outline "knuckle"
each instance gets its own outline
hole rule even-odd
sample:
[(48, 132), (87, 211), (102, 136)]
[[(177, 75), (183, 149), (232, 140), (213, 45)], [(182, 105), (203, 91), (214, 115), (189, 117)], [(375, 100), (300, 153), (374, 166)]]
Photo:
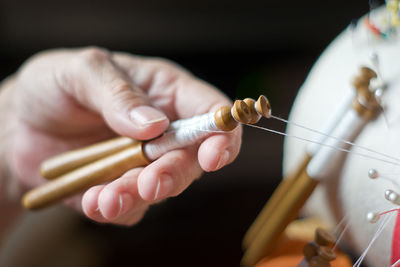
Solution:
[(82, 51), (79, 55), (81, 59), (85, 62), (89, 63), (93, 63), (101, 61), (106, 59), (110, 57), (110, 52), (103, 48), (96, 47), (92, 46), (94, 47), (89, 47), (82, 50)]

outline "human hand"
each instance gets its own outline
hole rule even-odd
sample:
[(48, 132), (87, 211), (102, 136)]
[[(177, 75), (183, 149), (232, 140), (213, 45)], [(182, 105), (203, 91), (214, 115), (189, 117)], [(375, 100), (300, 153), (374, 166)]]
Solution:
[[(29, 189), (44, 182), (38, 171), (39, 165), (45, 159), (61, 152), (93, 143), (118, 134), (141, 140), (147, 140), (158, 136), (166, 130), (170, 121), (185, 118), (215, 110), (221, 106), (231, 104), (227, 98), (217, 90), (171, 62), (160, 59), (139, 57), (123, 53), (116, 53), (96, 48), (86, 48), (77, 50), (57, 50), (38, 54), (24, 64), (17, 74), (10, 99), (14, 103), (7, 121), (15, 123), (12, 135), (8, 135), (11, 174)], [(201, 175), (202, 171), (214, 171), (233, 161), (239, 151), (241, 140), (241, 127), (230, 133), (213, 135), (202, 142), (199, 146), (189, 147), (169, 152), (146, 167), (133, 169), (109, 184), (94, 186), (81, 195), (64, 201), (69, 205), (84, 212), (88, 217), (98, 222), (132, 225), (141, 219), (149, 205), (169, 197), (178, 195), (195, 179)]]

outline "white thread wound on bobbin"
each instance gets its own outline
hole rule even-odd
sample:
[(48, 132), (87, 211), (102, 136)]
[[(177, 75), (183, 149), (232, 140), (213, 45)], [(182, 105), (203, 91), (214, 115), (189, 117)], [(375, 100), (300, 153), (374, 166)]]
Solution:
[(209, 113), (202, 115), (196, 116), (192, 118), (179, 121), (173, 122), (166, 133), (162, 136), (145, 144), (144, 148), (144, 152), (148, 159), (152, 161), (158, 158), (162, 155), (169, 151), (192, 145), (212, 134), (211, 133), (219, 130), (215, 122), (214, 113)]

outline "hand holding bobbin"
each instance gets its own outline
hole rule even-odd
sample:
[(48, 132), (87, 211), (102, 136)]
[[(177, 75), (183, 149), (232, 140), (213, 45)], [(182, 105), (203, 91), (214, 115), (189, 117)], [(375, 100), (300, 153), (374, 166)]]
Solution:
[[(213, 114), (200, 116), (190, 119), (175, 122), (171, 126), (171, 131), (157, 139), (143, 143), (132, 141), (122, 137), (85, 148), (70, 152), (56, 157), (45, 162), (41, 171), (44, 177), (53, 179), (55, 173), (61, 176), (27, 193), (23, 199), (24, 207), (31, 209), (38, 209), (46, 206), (96, 185), (114, 180), (130, 169), (146, 165), (158, 158), (165, 152), (191, 145), (210, 135), (209, 131), (232, 131), (239, 123), (248, 123), (252, 121), (258, 121), (261, 115), (266, 116), (270, 113), (269, 101), (262, 96), (249, 107), (244, 101), (236, 100), (232, 108), (222, 107)], [(188, 134), (187, 130), (195, 124), (197, 119), (204, 129), (193, 128), (194, 132)]]

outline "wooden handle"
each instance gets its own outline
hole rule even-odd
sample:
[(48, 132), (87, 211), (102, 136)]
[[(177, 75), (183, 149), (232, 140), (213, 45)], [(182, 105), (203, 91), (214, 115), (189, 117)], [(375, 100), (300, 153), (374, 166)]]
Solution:
[(266, 222), (273, 216), (274, 212), (279, 206), (283, 198), (287, 195), (291, 188), (299, 178), (306, 168), (312, 157), (308, 155), (306, 155), (301, 163), (293, 173), (289, 174), (289, 176), (282, 180), (278, 187), (275, 190), (264, 207), (250, 227), (246, 233), (242, 243), (242, 248), (248, 248), (263, 227)]
[(121, 151), (98, 160), (61, 176), (27, 192), (23, 197), (22, 202), (23, 206), (28, 209), (39, 209), (55, 203), (65, 198), (86, 190), (95, 185), (111, 181), (119, 177), (127, 171), (133, 168), (147, 165), (149, 162), (142, 151), (142, 142), (138, 142)]
[(303, 172), (290, 188), (290, 189), (282, 198), (279, 204), (279, 208), (275, 209), (271, 217), (270, 216), (246, 251), (242, 259), (241, 266), (253, 266), (264, 256), (270, 253), (273, 249), (285, 228), (298, 214), (300, 210), (317, 185), (318, 181), (310, 178), (304, 170)]
[(128, 147), (138, 143), (138, 141), (132, 139), (127, 137), (118, 137), (98, 143), (82, 148), (69, 151), (51, 158), (47, 160), (42, 163), (40, 169), (41, 175), (45, 178), (49, 179), (53, 179), (73, 170), (122, 150)]

